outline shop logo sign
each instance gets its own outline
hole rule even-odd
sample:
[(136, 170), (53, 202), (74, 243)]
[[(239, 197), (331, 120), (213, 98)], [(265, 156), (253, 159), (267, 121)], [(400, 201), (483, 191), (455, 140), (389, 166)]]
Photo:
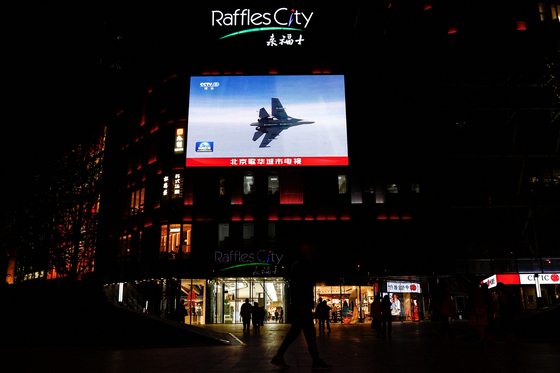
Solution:
[[(539, 282), (541, 285), (546, 284), (558, 284), (560, 281), (560, 276), (556, 273), (552, 274), (539, 274), (538, 277)], [(534, 274), (522, 274), (524, 275), (520, 275), (520, 283), (523, 285), (531, 285), (535, 284), (535, 278)]]
[[(302, 31), (307, 28), (313, 16), (313, 12), (305, 13), (296, 9), (290, 9), (283, 7), (273, 11), (260, 13), (251, 11), (251, 9), (237, 9), (232, 13), (224, 12), (220, 10), (211, 10), (211, 23), (212, 27), (223, 27), (238, 26), (253, 27), (219, 37), (220, 39), (251, 32), (282, 30), (295, 31)], [(300, 40), (303, 40), (300, 34)]]

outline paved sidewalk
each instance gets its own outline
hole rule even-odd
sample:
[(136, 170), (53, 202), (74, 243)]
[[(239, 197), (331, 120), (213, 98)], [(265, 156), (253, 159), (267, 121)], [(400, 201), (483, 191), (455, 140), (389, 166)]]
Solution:
[[(451, 326), (459, 337), (457, 344), (438, 344), (436, 332), (440, 324), (429, 322), (416, 322), (393, 323), (393, 337), (389, 340), (376, 337), (369, 324), (347, 325), (332, 325), (332, 331), (317, 336), (320, 355), (323, 359), (334, 366), (333, 372), (463, 372), (557, 372), (560, 349), (559, 339), (526, 339), (514, 344), (499, 341), (495, 343), (477, 343), (466, 322), (452, 322)], [(277, 350), (288, 330), (289, 324), (264, 324), (260, 332), (242, 332), (242, 325), (208, 325), (201, 327), (216, 332), (230, 334), (243, 343), (237, 345), (183, 346), (139, 347), (130, 348), (116, 347), (99, 347), (17, 348), (0, 350), (3, 372), (118, 372), (123, 373), (166, 372), (282, 372), (283, 370), (270, 364), (270, 360)], [(311, 361), (303, 335), (290, 347), (284, 358), (291, 367), (287, 372), (311, 372)]]

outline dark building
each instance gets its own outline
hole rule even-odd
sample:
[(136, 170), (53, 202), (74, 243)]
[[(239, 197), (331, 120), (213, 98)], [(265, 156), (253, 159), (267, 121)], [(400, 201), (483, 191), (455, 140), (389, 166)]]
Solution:
[[(555, 2), (393, 1), (384, 3), (359, 2), (335, 9), (314, 8), (288, 9), (281, 4), (160, 8), (147, 8), (115, 54), (122, 53), (123, 102), (107, 129), (96, 265), (110, 300), (138, 310), (177, 319), (183, 300), (188, 310), (187, 323), (239, 323), (239, 308), (246, 297), (266, 308), (270, 316), (286, 307), (286, 278), (298, 244), (309, 242), (318, 248), (316, 297), (327, 298), (337, 321), (353, 322), (366, 318), (374, 293), (391, 293), (401, 306), (394, 316), (408, 320), (427, 319), (433, 286), (440, 281), (454, 292), (458, 314), (465, 311), (465, 295), (478, 281), (497, 275), (522, 294), (526, 308), (558, 301), (560, 197), (560, 115), (558, 83), (559, 43), (559, 7)], [(343, 135), (320, 128), (318, 119), (304, 115), (315, 123), (274, 133), (261, 124), (256, 130), (249, 124), (276, 112), (273, 97), (280, 97), (288, 114), (300, 118), (305, 93), (310, 91), (330, 111), (336, 90), (324, 83), (336, 79), (342, 90)], [(242, 124), (248, 137), (231, 142), (229, 152), (220, 158), (218, 138), (227, 137), (229, 121)], [(231, 104), (220, 93), (237, 99), (236, 106), (252, 108), (254, 115), (241, 118), (215, 102)], [(344, 150), (322, 151), (317, 138), (326, 135)], [(222, 163), (192, 164), (192, 158), (211, 159), (209, 148)], [(542, 295), (535, 292), (534, 274), (540, 274)], [(201, 92), (215, 91), (215, 101), (203, 101)], [(253, 107), (255, 92), (262, 93), (262, 104)], [(274, 80), (276, 92), (264, 86)], [(157, 43), (146, 35), (153, 29)], [(274, 156), (259, 156), (261, 150)], [(257, 113), (264, 106), (267, 115)]]

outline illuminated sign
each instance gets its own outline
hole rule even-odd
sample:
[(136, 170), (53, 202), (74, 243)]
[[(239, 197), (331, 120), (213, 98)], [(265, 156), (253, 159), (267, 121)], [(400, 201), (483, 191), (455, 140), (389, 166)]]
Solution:
[(271, 75), (267, 76), (215, 76), (210, 80), (206, 77), (191, 77), (186, 148), (186, 167), (290, 166), (348, 165), (347, 132), (344, 77), (339, 75), (281, 76)]
[(501, 282), (505, 285), (509, 285), (520, 284), (520, 275), (516, 274), (497, 274), (499, 275), (494, 275), (483, 280), (481, 283), (486, 283), (488, 286), (488, 288), (492, 288), (497, 286), (497, 284)]
[(266, 40), (266, 45), (270, 47), (298, 45), (301, 45), (304, 40), (301, 32), (308, 27), (313, 16), (313, 12), (305, 12), (295, 9), (289, 9), (284, 6), (275, 10), (260, 12), (256, 12), (249, 9), (237, 9), (232, 12), (226, 12), (219, 10), (211, 10), (211, 27), (226, 27), (243, 28), (242, 30), (223, 35), (220, 39), (228, 38), (233, 36), (256, 32), (271, 32)]
[(267, 12), (261, 13), (257, 12), (253, 12), (249, 9), (237, 9), (232, 13), (223, 12), (219, 10), (211, 10), (211, 22), (212, 26), (258, 26), (258, 27), (274, 25), (285, 27), (301, 27), (306, 28), (311, 20), (314, 12), (306, 14), (295, 9), (290, 9), (283, 7), (271, 12)]
[(394, 293), (421, 293), (421, 287), (419, 283), (397, 282), (387, 282), (387, 292)]
[[(557, 285), (560, 284), (560, 277), (558, 273), (553, 273), (551, 274), (539, 274), (538, 276), (539, 284), (543, 285), (548, 284), (553, 284)], [(534, 274), (519, 274), (520, 283), (523, 285), (535, 285), (535, 278)]]
[(162, 193), (165, 198), (171, 196), (174, 198), (178, 198), (182, 197), (182, 189), (183, 179), (180, 173), (176, 173), (171, 179), (168, 175), (163, 177), (163, 191)]
[(279, 255), (269, 250), (261, 250), (256, 253), (243, 253), (239, 250), (233, 250), (229, 252), (215, 251), (214, 256), (215, 262), (224, 263), (253, 264), (253, 262), (264, 263), (268, 263), (274, 265), (278, 265), (282, 259), (284, 255)]
[(177, 153), (182, 153), (184, 150), (184, 130), (183, 128), (180, 128), (176, 129), (175, 141), (175, 145), (174, 152)]

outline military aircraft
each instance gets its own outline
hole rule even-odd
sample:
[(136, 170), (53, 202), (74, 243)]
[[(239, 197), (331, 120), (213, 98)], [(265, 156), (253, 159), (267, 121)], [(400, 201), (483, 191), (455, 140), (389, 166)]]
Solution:
[(253, 141), (258, 140), (262, 135), (266, 135), (259, 146), (261, 148), (268, 147), (271, 141), (276, 139), (281, 132), (292, 127), (302, 125), (315, 123), (316, 122), (290, 117), (288, 116), (279, 99), (280, 98), (271, 98), (272, 116), (270, 116), (264, 107), (260, 109), (258, 122), (254, 122), (249, 125), (257, 127), (253, 137)]

